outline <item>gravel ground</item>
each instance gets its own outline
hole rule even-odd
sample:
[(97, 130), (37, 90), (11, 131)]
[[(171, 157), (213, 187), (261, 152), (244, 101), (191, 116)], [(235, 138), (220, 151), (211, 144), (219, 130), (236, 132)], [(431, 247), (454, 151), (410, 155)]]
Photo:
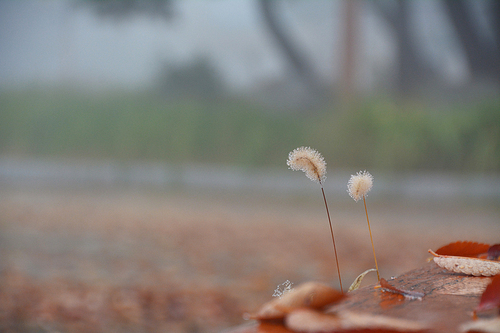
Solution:
[[(320, 192), (317, 197), (301, 197), (297, 195), (267, 196), (261, 193), (187, 192), (163, 192), (141, 189), (96, 188), (72, 190), (29, 186), (17, 187), (9, 185), (0, 189), (0, 331), (55, 332), (152, 332), (157, 331), (180, 332), (214, 332), (243, 322), (242, 313), (255, 309), (270, 298), (278, 284), (288, 280), (296, 284), (310, 280), (319, 280), (339, 287), (329, 228)], [(493, 244), (500, 242), (500, 210), (497, 202), (479, 203), (445, 201), (411, 202), (402, 198), (380, 201), (368, 196), (367, 202), (381, 276), (387, 278), (421, 266), (429, 256), (427, 251), (456, 240), (471, 240)], [(363, 271), (374, 266), (373, 258), (363, 205), (348, 199), (330, 204), (344, 289)], [(374, 283), (377, 276), (373, 272), (362, 284)]]

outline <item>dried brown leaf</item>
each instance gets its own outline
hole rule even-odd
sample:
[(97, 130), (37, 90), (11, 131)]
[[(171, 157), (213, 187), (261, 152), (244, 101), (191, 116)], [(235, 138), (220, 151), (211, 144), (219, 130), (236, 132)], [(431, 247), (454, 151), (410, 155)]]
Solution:
[(363, 330), (370, 331), (412, 332), (419, 331), (423, 331), (427, 328), (420, 323), (414, 321), (380, 315), (365, 314), (348, 311), (340, 311), (337, 315), (327, 314), (308, 309), (298, 309), (289, 314), (286, 318), (285, 325), (291, 330), (301, 332), (315, 333), (317, 332), (346, 331), (358, 331)]
[(338, 314), (342, 321), (342, 327), (346, 330), (358, 330), (362, 329), (377, 330), (400, 332), (408, 332), (425, 331), (428, 327), (424, 324), (416, 321), (400, 318), (396, 318), (383, 315), (376, 315), (347, 311), (343, 311)]
[(420, 292), (409, 290), (405, 290), (397, 288), (388, 283), (384, 278), (381, 278), (380, 282), (380, 286), (386, 291), (395, 293), (400, 294), (408, 298), (416, 299), (420, 299), (424, 297), (425, 295), (426, 294)]
[(460, 326), (460, 332), (475, 332), (496, 333), (500, 333), (500, 317), (492, 319), (482, 319), (471, 321), (465, 323)]
[(481, 311), (488, 310), (500, 307), (500, 275), (497, 275), (492, 279), (491, 283), (487, 286), (482, 295), (479, 303), (475, 311)]
[(340, 318), (335, 315), (327, 314), (317, 311), (309, 309), (298, 309), (289, 314), (286, 318), (285, 323), (286, 327), (292, 331), (301, 332), (327, 332), (339, 330), (342, 328)]
[(430, 250), (429, 251), (434, 257), (434, 262), (440, 267), (452, 272), (459, 273), (476, 276), (492, 276), (500, 274), (500, 262), (491, 260), (477, 258), (454, 256), (440, 255)]
[(341, 300), (344, 296), (341, 292), (325, 284), (317, 282), (307, 282), (295, 288), (278, 299), (275, 299), (264, 304), (255, 314), (247, 316), (248, 319), (268, 320), (269, 319), (280, 319), (284, 318), (285, 314), (291, 312), (293, 309), (302, 308), (321, 309), (325, 306)]
[[(255, 333), (293, 333), (293, 332), (286, 328), (281, 322), (279, 323), (261, 322), (257, 328), (256, 327)], [(244, 331), (244, 332), (249, 333), (248, 331)]]
[(487, 244), (469, 241), (458, 241), (446, 245), (441, 247), (434, 252), (440, 255), (454, 256), (469, 257), (476, 257), (479, 255), (487, 252), (490, 246)]

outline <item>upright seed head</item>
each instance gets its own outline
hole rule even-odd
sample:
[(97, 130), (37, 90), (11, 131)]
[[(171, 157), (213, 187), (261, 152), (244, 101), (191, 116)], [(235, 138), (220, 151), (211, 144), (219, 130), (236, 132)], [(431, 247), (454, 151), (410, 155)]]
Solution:
[(290, 152), (288, 157), (287, 164), (290, 169), (303, 171), (310, 180), (319, 183), (323, 196), (331, 233), (334, 252), (336, 260), (340, 287), (343, 294), (342, 282), (338, 258), (335, 243), (333, 230), (323, 185), (326, 178), (326, 163), (320, 153), (309, 147), (299, 147)]
[(360, 171), (355, 175), (351, 175), (350, 179), (348, 183), (348, 189), (347, 191), (349, 194), (356, 202), (361, 199), (370, 191), (373, 185), (373, 177), (369, 172), (365, 171)]
[(296, 171), (299, 170), (304, 172), (309, 179), (322, 185), (326, 178), (326, 163), (322, 155), (317, 151), (309, 147), (299, 147), (290, 152), (288, 157), (287, 164), (289, 168)]
[(373, 185), (373, 178), (371, 174), (366, 171), (360, 171), (355, 175), (351, 175), (350, 179), (348, 183), (348, 189), (347, 191), (352, 198), (357, 202), (358, 200), (363, 199), (364, 205), (367, 221), (371, 242), (374, 258), (377, 275), (378, 280), (380, 281), (380, 276), (376, 257), (371, 230), (366, 203), (365, 197), (371, 189)]

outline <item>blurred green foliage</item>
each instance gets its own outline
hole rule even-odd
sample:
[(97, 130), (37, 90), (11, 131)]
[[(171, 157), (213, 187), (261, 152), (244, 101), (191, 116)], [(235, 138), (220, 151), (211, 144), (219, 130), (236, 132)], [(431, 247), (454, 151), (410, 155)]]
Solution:
[(165, 161), (171, 163), (219, 163), (249, 166), (283, 166), (289, 151), (303, 144), (319, 150), (331, 166), (394, 170), (438, 170), (488, 172), (500, 172), (500, 100), (492, 100), (466, 105), (450, 105), (433, 108), (422, 105), (373, 99), (362, 102), (350, 111), (340, 111), (330, 105), (306, 112), (267, 109), (254, 103), (231, 100), (210, 100), (171, 101), (151, 93), (125, 93), (81, 94), (66, 92), (23, 91), (19, 92), (1, 92), (0, 97), (0, 155), (26, 155), (128, 160), (144, 159)]

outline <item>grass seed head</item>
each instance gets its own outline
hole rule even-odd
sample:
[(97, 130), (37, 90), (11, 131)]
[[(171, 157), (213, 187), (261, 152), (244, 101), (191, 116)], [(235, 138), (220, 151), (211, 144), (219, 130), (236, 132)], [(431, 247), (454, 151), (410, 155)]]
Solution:
[(370, 191), (373, 185), (373, 177), (369, 172), (365, 171), (359, 171), (356, 175), (352, 175), (348, 183), (348, 189), (347, 191), (349, 194), (356, 202), (361, 199)]
[(326, 178), (326, 163), (322, 155), (317, 151), (309, 147), (299, 147), (290, 152), (288, 157), (287, 164), (289, 168), (296, 171), (299, 170), (304, 172), (309, 179), (322, 185)]
[(322, 155), (317, 151), (309, 147), (299, 147), (290, 152), (288, 157), (287, 164), (290, 169), (303, 171), (310, 180), (319, 183), (322, 193), (325, 205), (332, 238), (333, 247), (337, 265), (337, 268), (341, 292), (343, 292), (340, 269), (334, 237), (333, 229), (323, 186), (323, 183), (326, 178), (326, 163)]

